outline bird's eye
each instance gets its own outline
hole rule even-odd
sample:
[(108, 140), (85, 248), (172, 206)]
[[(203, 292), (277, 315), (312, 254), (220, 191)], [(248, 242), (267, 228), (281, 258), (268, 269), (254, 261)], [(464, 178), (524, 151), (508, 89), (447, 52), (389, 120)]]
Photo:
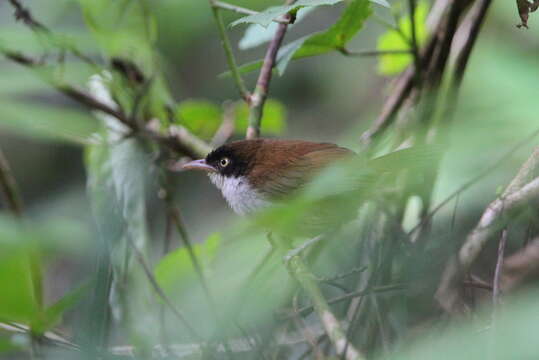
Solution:
[(224, 168), (224, 167), (228, 166), (230, 162), (229, 158), (225, 158), (227, 157), (220, 159), (220, 166)]

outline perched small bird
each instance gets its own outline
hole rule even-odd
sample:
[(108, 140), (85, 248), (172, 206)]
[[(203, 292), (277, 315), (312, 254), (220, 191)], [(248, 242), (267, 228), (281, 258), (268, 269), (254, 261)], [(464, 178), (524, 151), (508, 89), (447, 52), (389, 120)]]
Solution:
[[(354, 219), (361, 204), (370, 200), (387, 200), (398, 194), (403, 185), (421, 187), (425, 170), (440, 153), (432, 146), (415, 146), (372, 159), (359, 155), (348, 149), (329, 143), (320, 143), (297, 140), (256, 139), (232, 142), (217, 148), (202, 159), (189, 162), (183, 165), (183, 169), (201, 170), (207, 172), (211, 180), (220, 190), (230, 206), (237, 214), (246, 215), (270, 206), (271, 210), (256, 218), (259, 225), (274, 232), (294, 236), (311, 236), (332, 230)], [(404, 182), (402, 174), (410, 174)], [(323, 171), (331, 166), (330, 172)]]
[(221, 191), (231, 208), (238, 214), (243, 215), (256, 211), (293, 194), (309, 182), (315, 174), (335, 161), (354, 154), (351, 150), (329, 143), (320, 143), (297, 140), (256, 139), (236, 141), (222, 146), (209, 153), (206, 158), (186, 163), (182, 168), (206, 171), (212, 181)]

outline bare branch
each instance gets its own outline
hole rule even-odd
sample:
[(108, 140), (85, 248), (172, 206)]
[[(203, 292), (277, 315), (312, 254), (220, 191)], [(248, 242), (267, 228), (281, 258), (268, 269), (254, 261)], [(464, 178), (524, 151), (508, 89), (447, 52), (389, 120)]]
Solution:
[(539, 238), (536, 238), (523, 248), (505, 259), (504, 266), (504, 271), (501, 277), (501, 281), (500, 287), (502, 291), (507, 292), (515, 288), (531, 275), (539, 273)]
[[(249, 115), (248, 126), (246, 134), (246, 139), (251, 139), (259, 137), (260, 133), (260, 124), (263, 114), (263, 109), (268, 92), (274, 66), (277, 54), (287, 30), (288, 23), (280, 23), (278, 26), (274, 36), (269, 45), (261, 68), (254, 92), (250, 95), (249, 108), (250, 108)], [(289, 23), (293, 17), (289, 14), (285, 14), (285, 18)], [(288, 3), (292, 3), (295, 1), (288, 1)]]
[(501, 237), (499, 243), (498, 250), (498, 254), (493, 282), (493, 294), (492, 292), (493, 305), (496, 306), (500, 301), (500, 296), (501, 292), (500, 285), (500, 281), (503, 273), (505, 249), (507, 240), (507, 229), (503, 229)]

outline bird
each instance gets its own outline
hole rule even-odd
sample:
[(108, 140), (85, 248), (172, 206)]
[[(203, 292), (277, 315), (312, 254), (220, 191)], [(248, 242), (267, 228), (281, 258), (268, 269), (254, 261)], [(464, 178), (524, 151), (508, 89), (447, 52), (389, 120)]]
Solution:
[[(388, 189), (394, 188), (403, 170), (416, 171), (430, 161), (436, 152), (431, 149), (418, 146), (401, 150), (373, 159), (367, 159), (351, 150), (333, 143), (296, 140), (258, 138), (235, 141), (222, 145), (209, 153), (205, 158), (187, 162), (182, 166), (182, 170), (196, 170), (206, 172), (212, 182), (221, 192), (231, 209), (236, 213), (243, 216), (258, 213), (265, 209), (273, 208), (273, 212), (266, 211), (267, 218), (262, 217), (261, 223), (277, 228), (280, 221), (285, 230), (311, 236), (326, 232), (351, 220), (357, 216), (357, 210), (360, 205), (375, 196), (386, 193)], [(314, 187), (315, 179), (323, 177), (324, 170), (336, 164), (345, 164), (344, 168), (333, 167), (333, 172), (326, 173), (326, 178), (318, 182), (319, 187)], [(293, 200), (295, 207), (288, 211)], [(301, 197), (306, 192), (309, 196)]]
[(233, 211), (240, 215), (246, 215), (258, 211), (284, 199), (299, 191), (318, 173), (335, 161), (356, 154), (350, 150), (332, 143), (323, 143), (298, 140), (264, 139), (255, 139), (235, 141), (221, 146), (209, 153), (204, 159), (194, 160), (183, 165), (183, 169), (206, 171), (212, 183), (219, 189)]

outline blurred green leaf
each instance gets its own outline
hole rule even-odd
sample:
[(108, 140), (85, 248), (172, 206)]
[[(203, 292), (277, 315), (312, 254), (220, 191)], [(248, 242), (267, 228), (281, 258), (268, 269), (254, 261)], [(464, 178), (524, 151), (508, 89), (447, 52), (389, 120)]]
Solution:
[(152, 71), (154, 62), (152, 46), (157, 38), (157, 25), (149, 4), (147, 0), (127, 0), (111, 2), (107, 0), (78, 0), (82, 10), (86, 24), (93, 34), (100, 46), (108, 56), (115, 56), (128, 58), (142, 66), (145, 71)]
[(48, 330), (49, 330), (60, 322), (64, 313), (77, 304), (82, 298), (89, 288), (88, 286), (82, 286), (62, 296), (62, 298), (52, 305), (44, 310), (42, 315), (38, 321), (32, 324), (32, 330), (37, 333), (41, 334)]
[(36, 103), (31, 103), (4, 99), (0, 104), (2, 111), (0, 115), (0, 128), (6, 131), (11, 131), (23, 135), (44, 139), (68, 141), (75, 143), (81, 143), (91, 135), (97, 127), (96, 121), (86, 113), (68, 108), (64, 108)]
[(287, 13), (296, 11), (304, 7), (316, 7), (324, 5), (333, 5), (343, 0), (299, 0), (292, 5), (284, 6), (279, 6), (271, 7), (263, 11), (256, 14), (243, 17), (231, 23), (230, 26), (235, 26), (239, 24), (246, 23), (251, 23), (258, 24), (262, 26), (266, 27), (274, 20), (283, 15)]
[[(155, 268), (155, 276), (159, 284), (164, 290), (169, 292), (186, 283), (194, 274), (194, 268), (187, 248), (181, 247), (168, 254), (162, 259), (158, 263)], [(192, 249), (195, 255), (202, 265), (202, 266), (209, 265), (214, 258), (221, 243), (221, 235), (217, 232), (208, 237), (204, 243), (193, 244)]]
[(493, 360), (529, 360), (538, 358), (538, 350), (536, 336), (539, 331), (539, 312), (537, 304), (538, 291), (534, 290), (522, 295), (518, 299), (510, 298), (504, 300), (504, 306), (495, 312), (496, 320), (492, 321), (492, 309), (486, 309), (483, 314), (466, 323), (462, 322), (446, 331), (429, 330), (429, 335), (414, 343), (407, 342), (394, 350), (389, 358), (386, 353), (376, 359), (404, 360), (412, 359), (419, 360), (451, 360), (455, 359), (466, 360), (488, 359)]
[(19, 349), (18, 348), (7, 336), (5, 338), (0, 332), (0, 353), (4, 353), (9, 352), (15, 350)]
[(40, 309), (40, 302), (39, 297), (34, 286), (33, 269), (34, 254), (32, 254), (32, 249), (31, 242), (37, 240), (32, 237), (32, 234), (25, 230), (22, 225), (14, 219), (4, 217), (0, 217), (0, 284), (2, 284), (2, 296), (0, 296), (0, 319), (28, 324), (38, 317)]
[[(389, 30), (379, 37), (377, 48), (380, 51), (403, 50), (410, 50), (410, 46), (412, 25), (410, 20), (410, 16), (405, 16), (399, 20), (398, 26), (405, 38), (396, 30)], [(387, 54), (379, 57), (378, 71), (382, 74), (387, 75), (393, 75), (403, 71), (412, 61), (414, 57), (410, 54)], [(422, 1), (418, 3), (414, 17), (416, 30), (416, 39), (419, 46), (423, 45), (427, 37), (426, 19), (428, 12), (428, 2)]]
[(186, 100), (179, 104), (176, 110), (177, 117), (182, 125), (183, 125), (196, 135), (207, 140), (212, 137), (219, 127), (222, 120), (222, 110), (218, 105), (206, 100)]
[[(280, 134), (286, 129), (286, 110), (283, 104), (277, 100), (269, 99), (265, 102), (263, 114), (261, 121), (261, 132), (268, 134)], [(241, 104), (236, 110), (235, 129), (237, 133), (244, 133), (248, 126), (249, 107), (245, 104)]]

